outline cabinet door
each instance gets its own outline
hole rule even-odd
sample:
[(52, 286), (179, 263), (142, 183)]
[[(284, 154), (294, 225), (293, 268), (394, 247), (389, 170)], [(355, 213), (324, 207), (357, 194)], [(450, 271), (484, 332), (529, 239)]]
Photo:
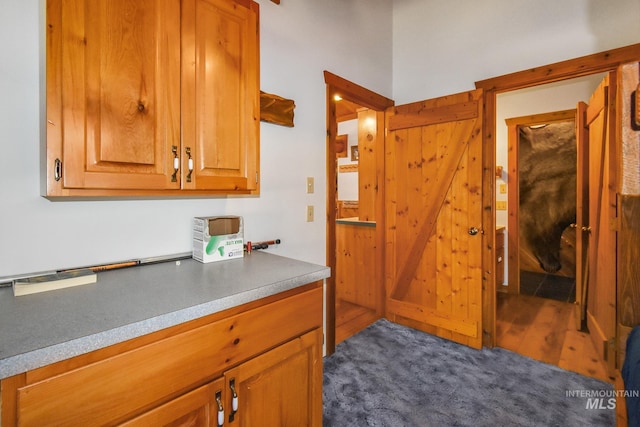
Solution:
[[(171, 146), (176, 146), (179, 155), (180, 137), (180, 0), (147, 0), (143, 1), (111, 0), (47, 0), (48, 35), (47, 43), (47, 195), (55, 195), (63, 189), (156, 189), (179, 188), (179, 178), (172, 182), (174, 159)], [(55, 173), (56, 158), (62, 161), (62, 173)]]
[[(257, 189), (259, 146), (259, 104), (258, 5), (252, 1), (208, 0), (185, 0), (183, 4), (183, 33), (182, 46), (183, 64), (182, 107), (183, 127), (182, 131), (183, 189), (253, 190)], [(189, 153), (192, 159), (193, 173), (188, 173)]]
[(218, 420), (224, 421), (224, 409), (223, 405), (224, 399), (223, 393), (224, 381), (222, 378), (218, 380), (196, 389), (147, 412), (142, 415), (120, 425), (130, 427), (157, 426), (170, 427), (199, 426), (206, 426), (215, 427), (223, 424)]
[[(225, 373), (227, 388), (228, 425), (248, 427), (255, 426), (320, 426), (322, 422), (322, 361), (321, 346), (322, 334), (319, 328), (298, 338), (288, 342)], [(234, 393), (237, 397), (237, 411), (233, 412)]]

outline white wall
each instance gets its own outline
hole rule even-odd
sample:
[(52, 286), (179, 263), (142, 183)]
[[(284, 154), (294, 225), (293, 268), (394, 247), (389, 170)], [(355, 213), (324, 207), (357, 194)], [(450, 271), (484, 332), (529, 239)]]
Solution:
[[(39, 141), (41, 137), (41, 107), (45, 99), (40, 96), (39, 81), (44, 65), (40, 44), (44, 37), (44, 2), (40, 0), (0, 0), (0, 178), (0, 277), (136, 258), (191, 251), (191, 217), (201, 215), (238, 214), (245, 217), (245, 238), (254, 241), (279, 238), (284, 242), (270, 251), (310, 262), (325, 263), (325, 86), (322, 71), (326, 69), (387, 96), (391, 97), (391, 3), (387, 0), (283, 0), (279, 6), (268, 0), (258, 0), (261, 11), (261, 89), (296, 101), (295, 128), (288, 128), (261, 123), (261, 147), (262, 193), (259, 198), (243, 197), (202, 199), (74, 201), (52, 202), (40, 196)], [(312, 224), (305, 222), (308, 204), (315, 205), (316, 219)], [(315, 194), (306, 194), (306, 176), (315, 176)]]
[[(574, 109), (579, 101), (588, 102), (591, 95), (604, 77), (604, 73), (580, 78), (519, 90), (502, 93), (497, 95), (496, 117), (496, 164), (504, 167), (502, 178), (496, 182), (506, 183), (509, 168), (508, 159), (508, 130), (505, 120), (511, 118)], [(507, 221), (506, 211), (496, 211), (496, 224), (506, 225)], [(498, 193), (495, 200), (507, 200), (507, 195)]]
[(473, 89), (477, 81), (640, 42), (640, 0), (535, 0), (486, 0), (482, 1), (460, 0), (438, 1), (412, 0), (395, 0), (393, 15), (393, 99), (400, 104)]
[[(397, 105), (474, 89), (476, 81), (595, 53), (640, 42), (640, 0), (621, 0), (614, 2), (603, 0), (537, 0), (533, 2), (522, 0), (487, 0), (480, 2), (465, 0), (435, 1), (413, 0), (394, 1), (393, 28), (393, 97)], [(598, 77), (558, 83), (544, 87), (500, 94), (497, 101), (496, 160), (507, 169), (506, 134), (505, 118), (574, 108), (578, 100), (586, 101), (599, 81)], [(506, 224), (506, 211), (497, 211), (497, 224)], [(497, 200), (506, 200), (506, 195), (497, 194)]]
[[(246, 237), (253, 241), (280, 237), (284, 243), (271, 251), (311, 262), (325, 262), (325, 88), (321, 71), (325, 69), (393, 99), (399, 104), (471, 89), (477, 80), (640, 42), (640, 2), (636, 0), (537, 0), (534, 4), (524, 0), (475, 2), (468, 0), (435, 1), (415, 0), (283, 0), (279, 6), (268, 0), (258, 0), (261, 8), (261, 89), (296, 100), (295, 127), (291, 129), (263, 123), (261, 129), (262, 195), (258, 198), (236, 198), (68, 202), (51, 202), (39, 196), (39, 146), (41, 119), (40, 75), (44, 66), (40, 43), (44, 37), (43, 0), (0, 0), (0, 178), (0, 277), (68, 267), (191, 251), (191, 217), (199, 215), (236, 214), (245, 216)], [(316, 205), (316, 222), (305, 223), (307, 204)], [(316, 192), (312, 196), (305, 193), (307, 176), (315, 176)]]

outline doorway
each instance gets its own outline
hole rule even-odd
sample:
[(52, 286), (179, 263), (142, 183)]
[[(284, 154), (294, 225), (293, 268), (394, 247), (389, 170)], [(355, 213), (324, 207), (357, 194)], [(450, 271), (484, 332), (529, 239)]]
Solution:
[[(612, 82), (616, 81), (615, 74), (620, 65), (638, 60), (637, 53), (637, 45), (606, 52), (516, 73), (480, 82), (476, 82), (476, 86), (485, 89), (486, 120), (485, 149), (495, 151), (497, 126), (501, 121), (496, 119), (496, 109), (498, 102), (498, 95), (510, 95), (517, 90), (530, 90), (543, 84), (564, 82), (576, 77), (582, 77), (600, 73), (613, 73)], [(483, 321), (485, 333), (485, 345), (492, 346), (497, 345), (500, 328), (496, 318), (499, 305), (496, 289), (495, 274), (487, 270), (485, 299)], [(598, 359), (615, 360), (615, 350), (611, 351), (615, 345), (615, 335), (611, 340), (607, 340), (605, 349), (610, 351), (603, 353), (603, 346), (596, 346)], [(489, 247), (484, 256), (484, 266), (495, 264), (494, 251), (495, 238), (489, 234), (487, 238)], [(616, 247), (614, 242), (613, 246), (591, 245), (614, 256), (613, 261), (607, 263), (610, 271), (615, 271), (615, 259)], [(495, 180), (491, 179), (485, 182), (495, 192), (487, 191), (489, 197), (494, 198), (496, 194)], [(493, 208), (490, 212), (486, 212), (486, 223), (496, 222), (496, 212)], [(601, 280), (597, 283), (606, 283), (615, 290), (616, 282), (615, 277), (611, 280)], [(485, 171), (494, 173), (496, 163), (490, 165), (485, 163)], [(616, 170), (607, 164), (607, 169), (612, 172), (610, 176), (615, 181)], [(607, 186), (607, 193), (617, 191), (616, 184)], [(614, 85), (609, 94), (614, 102), (616, 93)], [(487, 200), (485, 206), (492, 204), (495, 209), (495, 200)], [(581, 324), (576, 316), (576, 327)], [(577, 268), (577, 276), (582, 269)], [(574, 310), (577, 315), (582, 310)], [(616, 105), (612, 100), (609, 105)], [(610, 220), (608, 213), (606, 220)]]
[[(576, 109), (572, 109), (506, 119), (508, 137), (507, 146), (508, 156), (507, 177), (498, 177), (499, 194), (508, 193), (507, 212), (507, 233), (511, 236), (506, 258), (508, 262), (508, 278), (499, 289), (510, 293), (538, 296), (571, 303), (575, 302), (576, 234), (576, 182), (577, 160), (576, 133)], [(585, 92), (587, 100), (590, 92)], [(498, 210), (502, 207), (497, 201)], [(506, 181), (507, 189), (503, 189)]]
[(345, 99), (334, 99), (336, 106), (337, 133), (335, 146), (337, 163), (336, 182), (335, 255), (336, 259), (335, 273), (336, 293), (336, 345), (363, 329), (382, 317), (382, 304), (383, 294), (377, 274), (378, 248), (376, 240), (377, 224), (376, 206), (378, 202), (376, 167), (377, 159), (384, 144), (382, 127), (385, 115)]
[[(333, 275), (326, 280), (326, 317), (325, 346), (327, 355), (334, 353), (337, 340), (337, 325), (341, 325), (340, 340), (365, 327), (382, 316), (384, 312), (384, 181), (384, 112), (395, 103), (387, 98), (325, 70), (327, 137), (327, 230), (326, 259)], [(357, 182), (356, 189), (343, 195), (339, 194), (338, 182), (343, 181), (342, 186), (347, 188), (349, 180)], [(351, 121), (356, 130), (350, 136), (339, 128), (339, 123)]]
[[(484, 152), (483, 201), (484, 210), (483, 221), (485, 228), (491, 229), (496, 227), (496, 178), (496, 142), (498, 130), (497, 109), (498, 95), (509, 96), (518, 90), (529, 90), (542, 85), (565, 81), (574, 78), (615, 71), (622, 64), (638, 61), (638, 45), (629, 46), (517, 72), (476, 82), (475, 86), (484, 90), (484, 119), (483, 148)], [(483, 330), (483, 345), (490, 347), (496, 346), (496, 270), (491, 267), (496, 265), (495, 233), (486, 233), (484, 239), (482, 262), (484, 269), (483, 314), (482, 320)]]
[[(497, 331), (497, 345), (526, 356), (608, 382), (608, 374), (601, 356), (593, 345), (590, 335), (574, 315), (574, 303), (576, 296), (576, 185), (577, 179), (576, 108), (549, 112), (559, 102), (543, 102), (533, 108), (547, 112), (511, 117), (496, 123), (507, 128), (507, 143), (497, 145), (507, 153), (504, 175), (496, 180), (498, 191), (495, 198), (500, 199), (501, 179), (508, 184), (508, 205), (506, 222), (508, 235), (507, 280), (498, 288), (496, 313)], [(532, 88), (520, 94), (520, 102), (532, 106), (531, 95), (536, 91), (549, 92), (540, 98), (549, 99), (555, 95), (567, 104), (559, 106), (576, 106), (579, 102), (588, 101), (604, 75), (595, 75), (538, 88)], [(496, 210), (496, 218), (503, 217), (502, 212)], [(498, 97), (498, 111), (502, 111), (501, 101)]]

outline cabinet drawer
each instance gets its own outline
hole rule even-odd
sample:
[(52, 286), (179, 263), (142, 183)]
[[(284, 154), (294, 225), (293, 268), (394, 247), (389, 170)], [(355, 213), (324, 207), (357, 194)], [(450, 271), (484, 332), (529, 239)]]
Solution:
[(20, 426), (63, 425), (99, 425), (123, 421), (146, 410), (219, 376), (223, 371), (305, 332), (322, 326), (322, 288), (316, 288), (161, 340), (135, 349), (23, 387), (18, 390), (18, 417)]

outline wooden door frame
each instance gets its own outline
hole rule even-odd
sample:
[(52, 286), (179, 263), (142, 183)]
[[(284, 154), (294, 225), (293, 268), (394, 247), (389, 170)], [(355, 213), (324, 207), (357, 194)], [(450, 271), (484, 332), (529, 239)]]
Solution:
[[(336, 220), (337, 166), (335, 141), (337, 134), (337, 121), (334, 97), (338, 94), (342, 98), (378, 112), (383, 112), (394, 105), (394, 101), (325, 70), (324, 75), (326, 87), (326, 174), (327, 178), (326, 205), (326, 263), (331, 269), (333, 275), (326, 279), (325, 298), (325, 346), (326, 356), (335, 352), (335, 324), (336, 285), (335, 275), (336, 267)], [(382, 282), (384, 270), (384, 155), (384, 147), (380, 147), (376, 168), (378, 192), (376, 203), (376, 243), (378, 250), (376, 254), (376, 275)], [(380, 139), (384, 141), (384, 132), (378, 132)]]
[[(475, 82), (475, 87), (484, 89), (483, 160), (483, 222), (485, 230), (495, 230), (495, 208), (496, 126), (496, 98), (498, 94), (511, 91), (599, 73), (614, 72), (621, 64), (640, 61), (640, 43), (530, 69)], [(492, 267), (496, 265), (495, 252), (495, 233), (491, 232), (484, 235), (483, 257), (483, 345), (490, 347), (496, 346), (496, 290), (495, 273)]]
[(508, 130), (508, 211), (507, 235), (508, 241), (506, 258), (508, 267), (507, 292), (515, 294), (520, 294), (520, 247), (519, 224), (519, 203), (520, 199), (519, 178), (519, 131), (520, 127), (572, 121), (576, 122), (577, 108), (572, 109), (505, 119)]

